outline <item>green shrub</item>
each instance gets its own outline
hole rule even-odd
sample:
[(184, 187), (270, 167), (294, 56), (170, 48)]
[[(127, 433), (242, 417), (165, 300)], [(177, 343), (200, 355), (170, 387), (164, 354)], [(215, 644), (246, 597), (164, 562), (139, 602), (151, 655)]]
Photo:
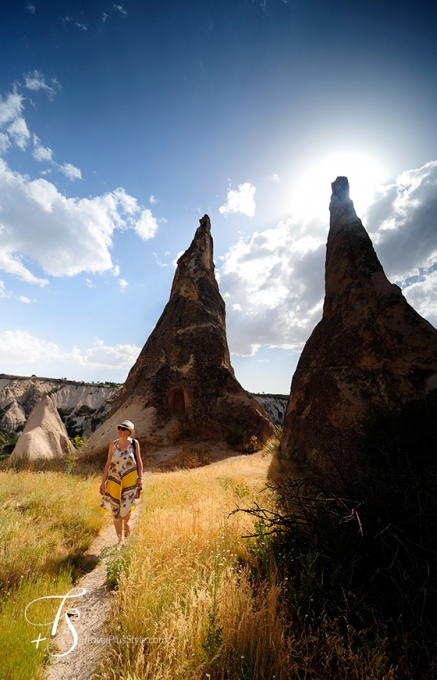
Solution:
[(96, 410), (85, 404), (82, 404), (78, 410), (77, 409), (76, 415), (81, 416), (86, 416), (94, 413)]

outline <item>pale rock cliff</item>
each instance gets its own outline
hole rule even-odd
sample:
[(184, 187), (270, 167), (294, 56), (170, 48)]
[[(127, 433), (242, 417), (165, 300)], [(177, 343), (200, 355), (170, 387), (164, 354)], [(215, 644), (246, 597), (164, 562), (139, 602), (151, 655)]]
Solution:
[(72, 449), (66, 429), (51, 398), (46, 395), (39, 401), (30, 414), (25, 427), (9, 459), (10, 464), (13, 465), (20, 461), (50, 460), (56, 458), (61, 458)]
[(252, 393), (252, 395), (261, 405), (270, 416), (276, 426), (283, 426), (288, 399), (288, 396), (284, 395), (264, 394), (258, 394)]
[(37, 403), (46, 395), (50, 395), (55, 407), (60, 409), (71, 433), (76, 432), (81, 435), (89, 436), (92, 432), (104, 419), (111, 407), (113, 399), (121, 387), (95, 384), (89, 384), (59, 379), (44, 378), (35, 376), (29, 377), (16, 376), (0, 374), (0, 429), (9, 433), (22, 429), (30, 413)]
[(340, 177), (332, 184), (331, 215), (326, 258), (326, 291), (322, 318), (306, 344), (294, 375), (285, 418), (282, 448), (284, 455), (305, 464), (326, 465), (340, 465), (352, 460), (361, 420), (368, 416), (372, 408), (387, 410), (397, 404), (423, 398), (437, 387), (437, 330), (408, 304), (398, 286), (389, 282), (377, 257), (369, 237), (357, 215), (349, 196), (349, 186), (346, 178)]

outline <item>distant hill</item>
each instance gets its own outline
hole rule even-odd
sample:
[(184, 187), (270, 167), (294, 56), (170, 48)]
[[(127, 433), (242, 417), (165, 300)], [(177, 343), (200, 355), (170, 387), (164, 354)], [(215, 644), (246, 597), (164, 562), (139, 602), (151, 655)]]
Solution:
[[(27, 419), (35, 405), (47, 394), (51, 397), (66, 427), (70, 438), (77, 435), (89, 437), (105, 419), (122, 386), (114, 382), (96, 383), (89, 383), (64, 379), (40, 377), (33, 375), (29, 377), (0, 374), (0, 448), (4, 447), (3, 453), (10, 451), (24, 428)], [(252, 394), (269, 414), (277, 426), (283, 424), (288, 395), (268, 394)]]

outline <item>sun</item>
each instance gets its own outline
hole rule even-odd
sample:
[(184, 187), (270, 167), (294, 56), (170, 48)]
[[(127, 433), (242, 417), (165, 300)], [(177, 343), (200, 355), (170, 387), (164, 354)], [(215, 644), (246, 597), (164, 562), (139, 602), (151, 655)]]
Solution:
[(291, 206), (294, 213), (306, 218), (316, 217), (326, 220), (328, 215), (328, 210), (331, 192), (331, 184), (339, 175), (348, 177), (350, 188), (350, 196), (354, 204), (358, 217), (362, 216), (374, 200), (374, 195), (379, 186), (386, 180), (386, 171), (380, 162), (373, 157), (360, 153), (336, 153), (325, 157), (305, 169), (302, 178), (292, 192), (292, 202)]

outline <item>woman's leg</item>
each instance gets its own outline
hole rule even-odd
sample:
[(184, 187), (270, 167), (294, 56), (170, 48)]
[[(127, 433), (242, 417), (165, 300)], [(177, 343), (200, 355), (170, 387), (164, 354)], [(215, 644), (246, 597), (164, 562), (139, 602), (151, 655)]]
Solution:
[(129, 512), (130, 513), (121, 519), (123, 519), (124, 537), (127, 538), (131, 532), (129, 525), (129, 522), (131, 517), (131, 513)]
[(119, 542), (122, 540), (123, 536), (122, 531), (122, 527), (123, 521), (120, 517), (119, 519), (114, 519), (114, 525)]

